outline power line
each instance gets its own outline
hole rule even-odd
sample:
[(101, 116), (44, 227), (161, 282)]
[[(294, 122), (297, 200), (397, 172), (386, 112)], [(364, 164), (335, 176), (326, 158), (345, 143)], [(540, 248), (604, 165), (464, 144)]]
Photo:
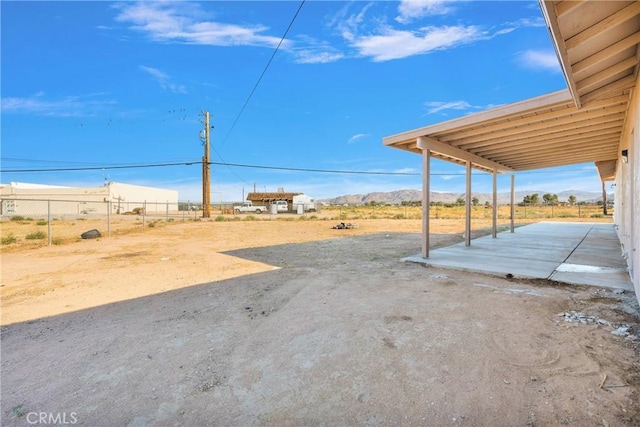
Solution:
[(201, 165), (203, 163), (199, 160), (196, 161), (167, 163), (146, 164), (138, 165), (114, 165), (106, 166), (86, 167), (64, 168), (31, 169), (2, 169), (3, 173), (48, 172), (82, 171), (97, 170), (120, 169), (148, 168), (170, 166), (180, 166), (184, 165), (189, 166), (195, 164)]
[(283, 35), (258, 79), (235, 119), (231, 127), (224, 138), (221, 144), (224, 144), (232, 131), (256, 90), (261, 81), (279, 49), (296, 19), (302, 8), (306, 0), (302, 0), (296, 12)]
[[(217, 165), (231, 167), (253, 168), (256, 169), (324, 173), (374, 175), (407, 176), (419, 176), (423, 173), (413, 172), (395, 172), (373, 171), (338, 170), (328, 169), (306, 168), (287, 167), (221, 162), (215, 162), (209, 161), (208, 165)], [(202, 165), (202, 160), (192, 160), (194, 161), (172, 162), (156, 163), (132, 165), (109, 165), (85, 167), (61, 168), (31, 169), (3, 169), (2, 173), (23, 173), (46, 172), (84, 171), (93, 170), (126, 169), (146, 168), (174, 166), (190, 166), (195, 164)], [(530, 171), (518, 172), (518, 175), (529, 174), (548, 173), (566, 173), (592, 171), (594, 170), (582, 168), (569, 170), (549, 172), (541, 171)], [(431, 175), (438, 176), (464, 176), (465, 173), (432, 172)], [(24, 161), (39, 162), (45, 162), (40, 160), (31, 160), (23, 159)]]
[[(260, 169), (292, 171), (326, 173), (350, 174), (373, 175), (386, 175), (417, 176), (421, 175), (420, 173), (398, 172), (355, 171), (305, 168), (283, 167), (220, 162), (208, 162), (209, 165), (218, 165), (232, 167), (238, 167)], [(27, 169), (17, 169), (3, 170), (4, 173), (22, 173), (45, 172), (85, 171), (92, 170), (125, 169), (145, 168), (169, 166), (188, 166), (196, 164), (200, 165), (203, 161), (194, 161), (187, 162), (157, 163), (152, 164), (134, 165), (127, 165), (88, 167), (66, 168)]]
[(334, 170), (322, 169), (301, 168), (285, 167), (264, 166), (258, 165), (253, 165), (229, 163), (211, 162), (211, 164), (224, 165), (232, 167), (240, 167), (261, 169), (278, 170), (290, 171), (309, 172), (327, 173), (348, 174), (377, 175), (390, 175), (413, 176), (420, 176), (422, 173), (400, 172), (385, 172), (363, 171)]

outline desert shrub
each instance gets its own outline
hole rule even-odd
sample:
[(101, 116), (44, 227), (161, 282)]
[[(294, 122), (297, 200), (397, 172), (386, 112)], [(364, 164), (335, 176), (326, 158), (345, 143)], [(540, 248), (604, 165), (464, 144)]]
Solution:
[(36, 222), (36, 226), (37, 225), (43, 226), (48, 224), (48, 221), (44, 220), (39, 220)]
[(7, 234), (9, 235), (3, 236), (2, 236), (1, 240), (1, 244), (4, 245), (8, 245), (17, 242), (17, 238), (11, 233)]
[(604, 214), (600, 213), (595, 213), (590, 215), (591, 218), (604, 218)]
[(19, 215), (15, 215), (10, 218), (10, 221), (17, 221), (15, 222), (25, 221), (25, 218), (23, 216)]
[(404, 219), (405, 218), (403, 214), (395, 214), (392, 218), (392, 219), (396, 219), (396, 220), (400, 219)]
[(55, 237), (54, 239), (53, 237), (51, 243), (54, 245), (60, 245), (64, 243), (63, 239), (59, 237)]
[(30, 240), (41, 240), (46, 238), (47, 236), (45, 232), (41, 231), (39, 231), (25, 235), (25, 239)]
[(223, 222), (227, 220), (223, 215), (218, 215), (215, 219), (216, 222)]
[(253, 215), (248, 215), (243, 219), (246, 221), (254, 221), (258, 219)]
[(176, 220), (174, 218), (170, 218), (166, 221), (169, 223), (173, 222)]

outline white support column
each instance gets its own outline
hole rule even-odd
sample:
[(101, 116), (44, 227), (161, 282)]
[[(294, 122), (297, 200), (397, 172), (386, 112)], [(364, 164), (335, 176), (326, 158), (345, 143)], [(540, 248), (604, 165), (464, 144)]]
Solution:
[(514, 234), (514, 228), (515, 206), (515, 176), (513, 173), (511, 176), (511, 187), (510, 208), (510, 232)]
[(470, 161), (466, 161), (466, 190), (465, 213), (465, 245), (470, 247), (471, 241), (471, 189), (472, 165)]
[[(427, 148), (422, 148), (422, 155), (423, 165), (422, 198), (422, 257), (426, 259), (429, 257), (429, 239), (430, 229), (429, 225), (430, 207), (430, 164), (431, 150)], [(419, 146), (421, 145), (421, 141), (419, 137), (418, 142)]]
[(492, 237), (497, 239), (497, 222), (498, 212), (497, 189), (497, 171), (495, 168), (492, 173), (493, 181), (492, 207)]

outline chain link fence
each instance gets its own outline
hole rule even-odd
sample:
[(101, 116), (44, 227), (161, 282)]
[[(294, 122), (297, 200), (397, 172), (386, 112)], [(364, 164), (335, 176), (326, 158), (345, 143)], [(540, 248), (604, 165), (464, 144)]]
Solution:
[[(102, 237), (132, 233), (174, 222), (198, 221), (203, 219), (202, 203), (180, 202), (175, 203), (142, 201), (138, 202), (113, 201), (109, 202), (94, 201), (0, 198), (0, 234), (3, 246), (13, 244), (28, 246), (56, 245), (81, 240), (83, 233), (96, 230)], [(370, 219), (422, 219), (422, 206), (380, 205), (358, 206), (324, 206), (322, 213), (316, 212), (306, 215), (294, 215), (302, 219), (334, 219), (347, 220)], [(604, 218), (603, 206), (595, 204), (558, 205), (528, 205), (520, 204), (515, 207), (515, 222), (550, 219), (585, 220), (593, 218)], [(430, 209), (430, 217), (434, 219), (461, 220), (465, 218), (465, 207), (456, 205), (433, 204)], [(211, 205), (209, 221), (248, 219), (247, 215), (236, 215), (233, 210), (233, 203)], [(472, 219), (492, 219), (493, 211), (492, 206), (473, 206), (471, 212)], [(498, 220), (505, 220), (511, 217), (510, 205), (500, 205), (498, 209)], [(281, 219), (291, 220), (296, 219), (291, 215), (265, 215), (264, 219)], [(608, 215), (614, 210), (609, 208)]]
[(3, 245), (15, 243), (39, 245), (46, 244), (59, 244), (82, 239), (82, 234), (88, 231), (97, 230), (100, 236), (107, 236), (123, 234), (157, 226), (161, 224), (177, 221), (195, 221), (202, 217), (202, 211), (195, 205), (188, 202), (180, 202), (176, 203), (143, 201), (139, 202), (113, 202), (4, 198), (0, 202), (0, 230)]
[[(578, 219), (583, 220), (591, 218), (604, 218), (603, 205), (593, 204), (586, 204), (564, 205), (519, 204), (514, 207), (514, 220), (568, 219)], [(343, 219), (422, 219), (422, 209), (419, 204), (409, 205), (387, 205), (377, 204), (375, 205), (350, 205), (325, 207), (324, 212)], [(465, 219), (465, 205), (443, 204), (435, 203), (430, 206), (430, 219)], [(471, 219), (490, 219), (493, 215), (493, 206), (478, 205), (471, 208)], [(510, 205), (500, 205), (498, 209), (498, 219), (511, 219)], [(612, 214), (614, 208), (608, 207), (608, 215)]]

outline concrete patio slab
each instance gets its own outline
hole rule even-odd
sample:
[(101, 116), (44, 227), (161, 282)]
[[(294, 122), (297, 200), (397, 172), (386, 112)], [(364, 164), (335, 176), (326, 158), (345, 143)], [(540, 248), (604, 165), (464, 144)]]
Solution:
[(425, 259), (419, 254), (405, 258), (402, 261), (420, 263), (432, 266), (526, 278), (539, 278), (574, 284), (589, 285), (634, 291), (613, 224), (585, 223), (542, 222), (517, 228), (515, 233), (505, 232), (499, 233), (497, 238), (486, 236), (473, 240), (470, 247), (462, 243), (430, 251), (429, 258)]

